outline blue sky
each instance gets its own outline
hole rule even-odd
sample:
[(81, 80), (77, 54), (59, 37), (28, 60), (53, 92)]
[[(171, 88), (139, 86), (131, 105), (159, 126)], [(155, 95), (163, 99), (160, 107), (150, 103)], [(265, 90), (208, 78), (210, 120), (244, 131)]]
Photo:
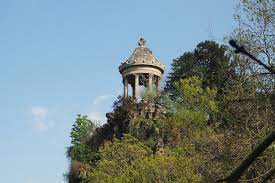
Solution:
[(147, 46), (151, 48), (156, 57), (169, 68), (172, 60), (185, 52), (193, 49), (198, 42), (208, 39), (213, 39), (221, 43), (224, 36), (232, 31), (234, 25), (233, 16), (233, 7), (236, 2), (232, 0), (172, 0), (168, 1), (160, 0), (149, 1), (143, 0), (136, 1), (122, 0), (111, 1), (79, 0), (0, 0), (0, 112), (1, 116), (0, 139), (0, 182), (25, 183), (63, 183), (63, 174), (69, 165), (65, 155), (66, 148), (70, 145), (69, 133), (77, 113), (88, 114), (92, 118), (104, 120), (105, 113), (110, 111), (113, 102), (122, 89), (121, 77), (118, 71), (118, 65), (128, 57), (136, 46), (138, 38), (142, 35), (147, 41)]

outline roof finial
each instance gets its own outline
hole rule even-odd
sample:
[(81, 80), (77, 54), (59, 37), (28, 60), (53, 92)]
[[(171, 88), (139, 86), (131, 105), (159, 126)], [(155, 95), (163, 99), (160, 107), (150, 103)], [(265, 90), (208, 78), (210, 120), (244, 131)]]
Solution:
[(146, 40), (145, 42), (144, 38), (141, 37), (139, 40), (138, 44), (140, 47), (144, 47), (146, 43)]

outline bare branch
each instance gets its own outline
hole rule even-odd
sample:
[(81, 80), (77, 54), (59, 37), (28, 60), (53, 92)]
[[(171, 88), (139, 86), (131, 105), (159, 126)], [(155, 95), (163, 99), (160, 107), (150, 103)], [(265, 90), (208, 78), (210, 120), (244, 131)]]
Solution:
[(265, 64), (260, 60), (258, 59), (247, 51), (246, 50), (243, 46), (239, 46), (236, 42), (236, 41), (232, 39), (232, 40), (229, 41), (229, 44), (236, 49), (235, 52), (236, 54), (241, 53), (247, 56), (256, 62), (260, 65), (264, 67), (266, 69), (273, 74), (275, 74), (275, 67), (273, 66), (270, 67)]

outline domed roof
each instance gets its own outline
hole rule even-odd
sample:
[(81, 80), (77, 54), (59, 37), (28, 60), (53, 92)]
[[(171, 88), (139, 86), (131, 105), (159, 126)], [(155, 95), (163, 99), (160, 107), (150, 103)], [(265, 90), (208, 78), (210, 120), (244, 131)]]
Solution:
[(119, 71), (121, 72), (125, 69), (132, 66), (142, 65), (146, 65), (156, 67), (160, 69), (163, 74), (165, 67), (165, 66), (158, 61), (154, 56), (149, 48), (145, 47), (145, 40), (142, 38), (141, 37), (138, 43), (139, 47), (137, 47), (129, 58), (123, 63), (119, 66)]

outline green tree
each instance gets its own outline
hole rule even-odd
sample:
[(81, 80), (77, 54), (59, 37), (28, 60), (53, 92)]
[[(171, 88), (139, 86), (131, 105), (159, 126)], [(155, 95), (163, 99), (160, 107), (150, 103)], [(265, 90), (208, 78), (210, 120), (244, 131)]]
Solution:
[(187, 124), (194, 125), (207, 124), (208, 121), (211, 114), (213, 114), (218, 111), (218, 109), (215, 97), (216, 97), (217, 91), (214, 87), (212, 90), (209, 86), (203, 89), (203, 82), (201, 78), (193, 76), (185, 79), (181, 79), (178, 83), (174, 83), (179, 97), (175, 100), (171, 98), (167, 98), (164, 102), (164, 106), (166, 106), (166, 110), (170, 113), (172, 117), (176, 119), (174, 122), (178, 122), (178, 125)]
[(211, 89), (210, 87), (203, 88), (203, 82), (201, 78), (193, 76), (182, 80), (175, 84), (178, 95), (177, 100), (172, 99), (166, 96), (164, 102), (166, 109), (170, 115), (166, 119), (158, 121), (160, 130), (162, 134), (164, 141), (172, 152), (181, 157), (185, 157), (192, 161), (195, 167), (196, 172), (200, 173), (202, 182), (214, 182), (226, 175), (230, 162), (229, 160), (227, 163), (228, 158), (226, 146), (224, 146), (224, 136), (217, 128), (214, 123), (210, 123), (211, 119), (218, 111), (216, 97), (217, 91), (215, 88)]
[(72, 137), (71, 143), (74, 145), (84, 143), (88, 141), (91, 136), (92, 136), (95, 131), (96, 127), (96, 124), (91, 121), (87, 116), (81, 116), (79, 113), (71, 131), (71, 139)]
[(213, 41), (203, 41), (205, 42), (200, 42), (192, 52), (187, 52), (178, 58), (173, 60), (171, 71), (169, 74), (165, 89), (173, 95), (177, 95), (177, 91), (175, 87), (175, 83), (183, 79), (193, 76), (197, 76), (202, 78), (204, 88), (208, 87), (212, 88), (216, 87), (219, 93), (221, 93), (224, 87), (228, 81), (229, 76), (234, 74), (233, 68), (230, 64), (230, 58), (226, 55), (227, 47), (224, 45), (220, 45)]
[(88, 171), (91, 166), (99, 159), (98, 153), (92, 150), (89, 144), (88, 144), (91, 137), (95, 134), (95, 130), (97, 125), (93, 122), (86, 116), (82, 116), (78, 113), (77, 117), (70, 134), (72, 139), (71, 142), (72, 146), (69, 147), (67, 151), (67, 155), (71, 162), (70, 168), (68, 172), (64, 175), (65, 179), (70, 183), (80, 182), (81, 181), (80, 176), (81, 173)]
[(93, 151), (90, 147), (89, 145), (85, 144), (77, 144), (71, 147), (70, 146), (69, 153), (69, 157), (73, 160), (74, 160), (88, 164), (92, 164), (96, 162), (99, 158), (99, 157), (98, 153)]
[(95, 133), (96, 127), (97, 125), (93, 122), (86, 116), (81, 116), (79, 113), (71, 131), (71, 138), (72, 138), (71, 142), (72, 146), (68, 149), (68, 155), (71, 159), (72, 160), (81, 162), (89, 164), (95, 163), (99, 158), (97, 152), (94, 152), (91, 148), (89, 144), (88, 144), (90, 139)]

